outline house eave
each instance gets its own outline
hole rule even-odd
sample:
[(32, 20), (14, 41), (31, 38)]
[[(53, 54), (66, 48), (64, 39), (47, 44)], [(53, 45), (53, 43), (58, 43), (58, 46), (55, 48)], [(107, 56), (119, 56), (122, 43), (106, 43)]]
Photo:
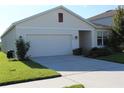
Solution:
[(109, 27), (98, 27), (95, 29), (100, 29), (107, 30), (111, 30), (113, 28)]
[(12, 30), (15, 26), (14, 22), (13, 24), (10, 25), (1, 36), (2, 39), (9, 31), (11, 31), (11, 28)]

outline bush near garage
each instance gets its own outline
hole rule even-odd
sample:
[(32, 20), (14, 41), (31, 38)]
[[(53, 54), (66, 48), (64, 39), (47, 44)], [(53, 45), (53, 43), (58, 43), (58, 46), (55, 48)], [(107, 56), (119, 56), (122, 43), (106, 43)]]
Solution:
[(26, 42), (23, 38), (24, 37), (20, 36), (19, 39), (16, 40), (16, 47), (17, 51), (16, 49), (17, 53), (16, 53), (19, 60), (26, 60), (26, 55), (30, 47), (30, 42)]
[(89, 52), (87, 56), (93, 58), (99, 57), (102, 56), (107, 56), (113, 54), (113, 52), (110, 48), (106, 47), (100, 48), (94, 47), (96, 48), (92, 48)]
[(77, 48), (73, 50), (73, 55), (82, 55), (82, 48)]

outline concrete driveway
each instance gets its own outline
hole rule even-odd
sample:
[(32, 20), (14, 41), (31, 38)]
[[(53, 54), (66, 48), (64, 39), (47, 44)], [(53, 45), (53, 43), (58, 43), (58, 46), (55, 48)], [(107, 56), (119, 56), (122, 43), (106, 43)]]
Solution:
[[(68, 56), (62, 56), (44, 57), (40, 57), (34, 58), (35, 61), (49, 68), (54, 69), (57, 71), (62, 74), (62, 76), (60, 80), (56, 81), (56, 86), (60, 86), (61, 87), (73, 84), (81, 83), (84, 84), (85, 87), (92, 88), (113, 88), (117, 87), (119, 88), (123, 87), (124, 89), (124, 64), (120, 64), (106, 61), (93, 59), (80, 56), (75, 56), (72, 55)], [(63, 82), (65, 83), (63, 84), (58, 84)], [(65, 81), (66, 80), (68, 81)]]
[(33, 58), (35, 61), (49, 68), (54, 69), (60, 72), (66, 72), (68, 71), (73, 72), (88, 71), (124, 71), (124, 65), (122, 64), (115, 63), (106, 61), (93, 59), (80, 56), (77, 56), (69, 55), (67, 56), (55, 56), (45, 57), (41, 57)]
[(35, 61), (49, 68), (57, 70), (58, 72), (62, 74), (62, 77), (55, 78), (51, 79), (41, 80), (24, 83), (17, 84), (6, 86), (3, 87), (7, 88), (5, 87), (11, 88), (15, 87), (16, 88), (35, 88), (33, 87), (38, 88), (60, 88), (66, 86), (68, 86), (74, 84), (82, 83), (87, 88), (122, 88), (120, 87), (124, 88), (124, 64), (119, 64), (105, 61), (92, 59), (84, 57), (79, 56), (75, 56), (69, 55), (71, 56), (61, 56), (45, 57), (41, 57), (33, 58)]

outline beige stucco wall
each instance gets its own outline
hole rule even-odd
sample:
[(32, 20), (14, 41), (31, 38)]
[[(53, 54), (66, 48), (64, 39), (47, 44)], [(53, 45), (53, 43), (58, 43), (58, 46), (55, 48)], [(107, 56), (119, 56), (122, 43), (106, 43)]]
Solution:
[[(93, 27), (85, 22), (82, 21), (73, 15), (62, 9), (56, 9), (58, 10), (51, 11), (47, 13), (40, 16), (35, 17), (29, 20), (23, 22), (19, 24), (18, 25), (18, 26), (25, 27), (50, 27), (65, 28), (76, 28), (80, 30), (82, 29), (89, 30), (94, 29)], [(61, 23), (58, 22), (58, 13), (63, 13), (63, 22)]]

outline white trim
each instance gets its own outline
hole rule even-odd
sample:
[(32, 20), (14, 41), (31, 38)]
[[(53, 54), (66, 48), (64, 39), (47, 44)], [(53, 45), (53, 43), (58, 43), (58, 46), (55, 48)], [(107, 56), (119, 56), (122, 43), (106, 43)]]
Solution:
[(54, 27), (18, 27), (18, 26), (15, 28), (22, 29), (46, 29), (44, 30), (48, 29), (49, 30), (50, 29), (55, 30), (53, 29), (57, 30), (55, 29), (60, 30), (71, 30), (84, 31), (93, 31), (93, 29), (88, 29), (76, 28), (66, 28)]
[(92, 40), (91, 45), (92, 48), (96, 46), (96, 41), (95, 43), (96, 39), (95, 41), (96, 37), (96, 31), (92, 30), (94, 31), (91, 31), (91, 42)]
[(49, 34), (26, 34), (26, 36), (42, 36), (46, 35), (49, 36), (50, 35), (55, 36), (53, 35), (64, 36), (62, 35), (72, 36), (73, 38), (73, 35), (71, 34), (63, 34), (65, 33), (61, 34), (56, 33), (58, 34), (55, 33), (51, 34), (47, 33)]
[(56, 36), (64, 36), (62, 35), (71, 36), (73, 41), (74, 37), (72, 34), (68, 34), (62, 33), (63, 34), (55, 33), (51, 34), (47, 33), (49, 34), (43, 33), (45, 34), (26, 34), (25, 37), (26, 35), (26, 39), (27, 41), (27, 36), (45, 36), (43, 35), (47, 36), (45, 35), (49, 36), (53, 35), (52, 36), (58, 35)]

